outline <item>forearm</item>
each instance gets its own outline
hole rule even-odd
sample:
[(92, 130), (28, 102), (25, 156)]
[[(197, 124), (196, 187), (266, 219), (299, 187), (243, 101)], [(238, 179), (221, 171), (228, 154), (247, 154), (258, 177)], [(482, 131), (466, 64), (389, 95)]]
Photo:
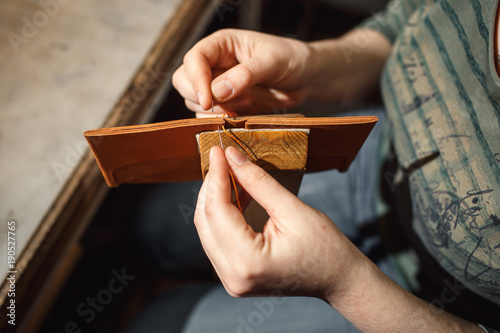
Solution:
[(346, 292), (329, 296), (327, 301), (363, 332), (473, 332), (484, 333), (484, 331), (475, 324), (452, 315), (418, 298), (391, 280), (370, 261), (363, 256), (354, 270), (351, 280), (352, 282)]
[(358, 103), (377, 88), (384, 64), (390, 53), (391, 45), (383, 35), (370, 29), (356, 29), (337, 39), (313, 42), (308, 43), (311, 51), (310, 60), (310, 75), (308, 84), (307, 103), (332, 103), (349, 104)]

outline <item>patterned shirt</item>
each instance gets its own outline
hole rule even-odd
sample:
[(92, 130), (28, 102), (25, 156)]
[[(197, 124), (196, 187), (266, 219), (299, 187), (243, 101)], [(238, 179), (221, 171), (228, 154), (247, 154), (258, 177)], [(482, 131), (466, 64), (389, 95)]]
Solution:
[(427, 250), (442, 268), (474, 292), (495, 303), (500, 305), (500, 80), (495, 70), (494, 41), (495, 21), (497, 1), (431, 0), (395, 0), (390, 3), (386, 12), (380, 13), (363, 23), (363, 26), (379, 31), (393, 43), (393, 50), (386, 64), (381, 81), (383, 99), (392, 127), (392, 139), (399, 163), (409, 181), (413, 208), (413, 229)]

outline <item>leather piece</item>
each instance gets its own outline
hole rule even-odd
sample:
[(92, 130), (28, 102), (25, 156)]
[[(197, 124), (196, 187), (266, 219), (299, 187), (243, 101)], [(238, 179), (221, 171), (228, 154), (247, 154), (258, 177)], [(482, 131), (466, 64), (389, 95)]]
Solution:
[(191, 181), (202, 178), (200, 157), (195, 134), (207, 131), (216, 131), (220, 125), (229, 128), (262, 129), (267, 128), (303, 128), (310, 129), (306, 172), (320, 171), (334, 168), (343, 171), (347, 169), (378, 119), (377, 117), (355, 117), (307, 118), (300, 115), (287, 115), (287, 117), (271, 116), (256, 116), (232, 118), (196, 118), (141, 125), (99, 129), (83, 132), (98, 163), (108, 186), (115, 187), (123, 183), (146, 183)]

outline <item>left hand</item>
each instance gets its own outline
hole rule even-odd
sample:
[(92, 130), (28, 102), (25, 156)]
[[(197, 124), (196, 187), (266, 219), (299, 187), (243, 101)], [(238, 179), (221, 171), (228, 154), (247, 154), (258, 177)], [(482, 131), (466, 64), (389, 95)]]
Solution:
[[(186, 107), (196, 113), (196, 117), (204, 117), (227, 113), (231, 116), (260, 113), (271, 113), (301, 104), (306, 99), (309, 90), (315, 90), (310, 85), (312, 65), (317, 63), (310, 58), (312, 52), (307, 43), (288, 38), (280, 37), (253, 31), (222, 29), (201, 40), (185, 55), (182, 66), (177, 69), (172, 78), (173, 85), (185, 100)], [(214, 113), (210, 112), (214, 104)]]

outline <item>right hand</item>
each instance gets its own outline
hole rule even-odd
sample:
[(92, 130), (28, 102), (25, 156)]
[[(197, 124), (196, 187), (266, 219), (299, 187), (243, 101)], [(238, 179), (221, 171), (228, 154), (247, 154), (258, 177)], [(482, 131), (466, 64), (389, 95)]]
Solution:
[(173, 85), (185, 99), (185, 105), (199, 116), (211, 116), (212, 98), (214, 97), (214, 112), (219, 114), (226, 113), (233, 115), (242, 114), (279, 112), (302, 103), (306, 98), (307, 94), (306, 89), (311, 71), (308, 67), (308, 59), (311, 51), (309, 45), (300, 41), (249, 31), (225, 29), (216, 32), (200, 41), (185, 55), (183, 65), (173, 74)]
[[(213, 146), (210, 152), (210, 167), (199, 193), (194, 219), (203, 247), (228, 293), (233, 296), (240, 297), (245, 296), (268, 295), (278, 290), (282, 295), (316, 296), (328, 301), (330, 297), (337, 299), (349, 293), (357, 278), (361, 278), (365, 267), (370, 264), (369, 260), (350, 242), (327, 216), (304, 203), (234, 147), (228, 147), (224, 152), (219, 146)], [(269, 217), (262, 232), (254, 232), (240, 211), (232, 202), (229, 170), (247, 194), (265, 209)]]

